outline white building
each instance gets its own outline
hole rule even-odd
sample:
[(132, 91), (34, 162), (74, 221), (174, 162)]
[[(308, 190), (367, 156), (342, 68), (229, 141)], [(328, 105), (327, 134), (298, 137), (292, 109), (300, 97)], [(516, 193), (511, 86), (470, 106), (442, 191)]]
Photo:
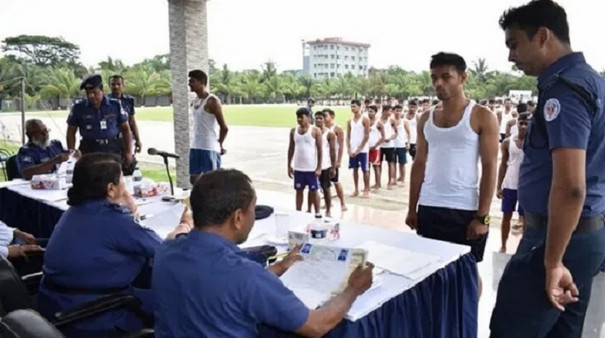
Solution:
[(312, 41), (303, 41), (303, 74), (309, 74), (314, 79), (322, 79), (327, 77), (334, 78), (349, 73), (356, 76), (361, 75), (368, 76), (368, 52), (370, 44), (345, 41), (340, 38), (325, 38)]

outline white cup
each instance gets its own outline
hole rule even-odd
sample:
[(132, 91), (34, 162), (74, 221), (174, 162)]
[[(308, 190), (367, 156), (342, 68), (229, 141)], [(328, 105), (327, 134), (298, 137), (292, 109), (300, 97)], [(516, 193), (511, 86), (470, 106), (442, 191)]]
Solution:
[(287, 213), (280, 212), (276, 212), (275, 215), (275, 223), (276, 221), (275, 228), (275, 237), (279, 240), (287, 240), (288, 238), (288, 233), (290, 229), (290, 215)]

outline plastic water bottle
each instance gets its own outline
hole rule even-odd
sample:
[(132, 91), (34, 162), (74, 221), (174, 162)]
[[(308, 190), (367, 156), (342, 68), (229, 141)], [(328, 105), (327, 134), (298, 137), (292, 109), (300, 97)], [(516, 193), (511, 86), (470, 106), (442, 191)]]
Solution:
[(66, 177), (66, 183), (68, 184), (72, 183), (74, 169), (76, 160), (73, 156), (69, 156), (69, 158), (67, 162), (66, 163), (66, 169), (65, 173)]
[(310, 235), (310, 240), (316, 243), (321, 243), (327, 240), (327, 236), (328, 230), (323, 221), (321, 214), (316, 214), (314, 222), (310, 224), (310, 227), (309, 231)]
[(139, 168), (137, 167), (136, 167), (133, 173), (133, 178), (134, 182), (141, 182), (143, 177), (142, 178), (142, 174)]

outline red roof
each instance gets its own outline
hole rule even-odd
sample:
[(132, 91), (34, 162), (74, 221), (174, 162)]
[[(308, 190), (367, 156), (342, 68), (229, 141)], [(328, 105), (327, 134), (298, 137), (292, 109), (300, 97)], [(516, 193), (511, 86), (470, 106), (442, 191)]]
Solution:
[(342, 38), (325, 38), (323, 39), (317, 39), (313, 41), (307, 41), (306, 43), (310, 45), (325, 44), (339, 44), (352, 46), (368, 48), (372, 45), (366, 43), (362, 43), (346, 41), (343, 41)]

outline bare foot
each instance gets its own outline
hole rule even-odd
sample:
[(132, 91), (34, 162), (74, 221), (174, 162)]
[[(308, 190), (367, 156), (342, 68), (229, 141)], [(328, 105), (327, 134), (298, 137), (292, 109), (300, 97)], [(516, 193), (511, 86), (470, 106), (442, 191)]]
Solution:
[(387, 189), (388, 190), (393, 190), (395, 186), (395, 184), (388, 184)]
[(332, 217), (330, 212), (326, 212), (325, 215), (326, 218), (331, 218)]
[(362, 197), (363, 198), (370, 198), (370, 191), (364, 191)]
[(349, 209), (345, 206), (347, 205), (341, 205), (341, 211), (343, 212), (348, 210)]
[(354, 191), (350, 196), (351, 197), (356, 197), (360, 194), (359, 193), (358, 191)]
[(398, 182), (402, 182), (405, 180), (402, 178), (397, 179)]
[(377, 184), (376, 184), (372, 186), (371, 185), (371, 189), (380, 189), (381, 186)]
[(506, 253), (506, 247), (504, 246), (502, 246), (499, 251), (501, 253)]

